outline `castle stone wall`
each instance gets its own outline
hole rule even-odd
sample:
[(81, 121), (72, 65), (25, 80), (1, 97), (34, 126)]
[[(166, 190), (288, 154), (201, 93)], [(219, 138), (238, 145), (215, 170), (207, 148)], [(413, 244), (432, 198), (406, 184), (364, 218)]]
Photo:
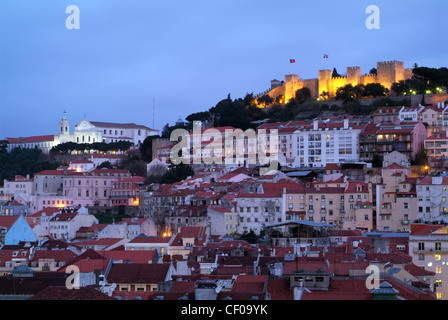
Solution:
[(281, 94), (284, 96), (284, 102), (286, 103), (291, 99), (295, 97), (295, 92), (304, 87), (308, 87), (311, 92), (311, 98), (316, 99), (325, 91), (332, 97), (334, 97), (338, 88), (350, 84), (354, 86), (358, 84), (380, 83), (385, 87), (390, 89), (393, 83), (412, 78), (412, 69), (405, 69), (402, 61), (391, 61), (377, 62), (377, 74), (367, 74), (361, 75), (361, 71), (359, 66), (347, 67), (347, 77), (341, 77), (333, 78), (331, 70), (326, 69), (318, 71), (318, 79), (313, 79), (299, 80), (299, 76), (296, 74), (285, 75), (284, 85), (271, 89), (268, 94), (274, 99)]

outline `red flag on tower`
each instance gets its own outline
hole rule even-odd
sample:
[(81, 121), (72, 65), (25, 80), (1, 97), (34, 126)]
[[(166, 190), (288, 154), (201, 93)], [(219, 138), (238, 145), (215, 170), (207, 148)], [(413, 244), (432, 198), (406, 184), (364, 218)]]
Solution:
[(290, 59), (290, 63), (295, 63), (295, 59)]

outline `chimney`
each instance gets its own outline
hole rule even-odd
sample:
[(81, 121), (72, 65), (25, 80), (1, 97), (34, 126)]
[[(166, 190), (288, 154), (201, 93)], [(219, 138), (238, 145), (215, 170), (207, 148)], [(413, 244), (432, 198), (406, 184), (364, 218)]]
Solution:
[(349, 123), (349, 119), (344, 119), (344, 129), (348, 129)]
[(440, 109), (441, 108), (441, 104), (439, 101), (437, 104), (437, 108)]
[(318, 130), (318, 120), (314, 120), (313, 123), (313, 129), (314, 131)]

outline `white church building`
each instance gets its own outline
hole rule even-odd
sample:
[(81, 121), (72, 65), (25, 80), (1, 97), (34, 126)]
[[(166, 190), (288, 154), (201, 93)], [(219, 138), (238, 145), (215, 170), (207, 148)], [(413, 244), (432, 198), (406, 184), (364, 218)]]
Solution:
[(48, 153), (52, 147), (65, 142), (88, 143), (102, 142), (107, 143), (122, 141), (130, 141), (134, 146), (138, 146), (149, 136), (158, 134), (159, 130), (154, 129), (141, 125), (133, 123), (118, 123), (91, 121), (84, 118), (76, 127), (72, 135), (70, 132), (70, 127), (69, 122), (64, 111), (63, 116), (59, 122), (58, 135), (52, 135), (12, 138), (5, 138), (8, 142), (8, 152), (17, 147), (26, 148), (37, 148), (42, 149), (44, 153)]

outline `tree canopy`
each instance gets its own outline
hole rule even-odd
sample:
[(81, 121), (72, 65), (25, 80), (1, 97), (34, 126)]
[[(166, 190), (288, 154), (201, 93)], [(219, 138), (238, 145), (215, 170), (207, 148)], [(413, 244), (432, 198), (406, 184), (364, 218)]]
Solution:
[(158, 135), (153, 135), (147, 137), (140, 146), (139, 150), (140, 150), (141, 159), (147, 162), (151, 162), (152, 160), (152, 144), (154, 139), (157, 139), (162, 138)]
[(45, 170), (53, 170), (60, 166), (61, 164), (57, 162), (50, 161), (47, 156), (38, 148), (29, 149), (23, 148), (15, 148), (8, 153), (7, 151), (0, 152), (0, 182), (4, 179), (11, 180), (17, 175), (25, 176), (28, 174), (32, 175), (35, 173)]
[(56, 153), (65, 154), (70, 153), (74, 151), (83, 152), (88, 152), (89, 150), (93, 150), (101, 152), (120, 151), (125, 151), (129, 150), (133, 143), (126, 141), (116, 141), (118, 142), (103, 143), (105, 142), (86, 143), (82, 143), (68, 142), (59, 144), (53, 147), (49, 152), (53, 154)]

